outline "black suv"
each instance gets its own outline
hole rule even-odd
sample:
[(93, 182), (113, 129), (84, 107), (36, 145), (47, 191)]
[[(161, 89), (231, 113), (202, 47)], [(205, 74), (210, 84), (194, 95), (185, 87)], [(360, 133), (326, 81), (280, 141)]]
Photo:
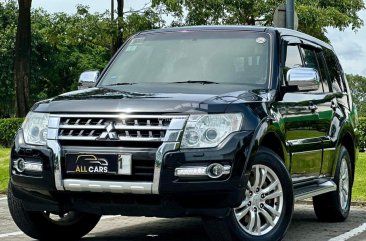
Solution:
[[(35, 104), (16, 136), (11, 155), (9, 194), (9, 206), (13, 219), (23, 232), (35, 239), (64, 240), (79, 238), (91, 231), (102, 215), (147, 216), (167, 217), (202, 216), (204, 225), (213, 240), (282, 240), (291, 221), (295, 201), (312, 197), (316, 214), (320, 220), (343, 221), (349, 215), (353, 179), (358, 150), (357, 131), (357, 114), (344, 73), (331, 46), (310, 36), (291, 30), (263, 27), (217, 26), (213, 27), (184, 27), (143, 32), (131, 37), (115, 56), (99, 77), (96, 86), (64, 94)], [(81, 85), (92, 83), (95, 72), (82, 74)]]

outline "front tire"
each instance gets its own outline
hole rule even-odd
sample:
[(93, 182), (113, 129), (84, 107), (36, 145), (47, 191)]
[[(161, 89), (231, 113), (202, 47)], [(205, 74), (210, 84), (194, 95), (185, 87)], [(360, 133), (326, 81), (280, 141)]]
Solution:
[(13, 185), (9, 184), (8, 193), (8, 204), (11, 215), (16, 224), (24, 233), (32, 238), (40, 240), (77, 240), (79, 239), (88, 233), (96, 226), (100, 219), (100, 215), (89, 214), (76, 212), (70, 212), (62, 214), (53, 214), (49, 212), (33, 211), (28, 211), (24, 209), (23, 202), (13, 195), (12, 186)]
[(221, 218), (204, 218), (203, 222), (208, 235), (212, 241), (240, 241), (244, 240), (277, 241), (282, 240), (287, 230), (292, 218), (294, 203), (294, 199), (292, 183), (290, 176), (280, 157), (272, 151), (266, 148), (261, 148), (258, 152), (252, 167), (251, 175), (247, 184), (247, 189), (245, 193), (245, 198), (240, 206), (231, 210), (231, 212), (227, 217)]
[(333, 192), (327, 193), (313, 198), (313, 204), (315, 212), (319, 220), (323, 221), (332, 222), (340, 222), (344, 221), (348, 217), (350, 209), (351, 200), (352, 180), (353, 180), (352, 175), (351, 165), (349, 153), (345, 147), (341, 146), (340, 152), (338, 157), (336, 171), (334, 181), (337, 185), (337, 190)]

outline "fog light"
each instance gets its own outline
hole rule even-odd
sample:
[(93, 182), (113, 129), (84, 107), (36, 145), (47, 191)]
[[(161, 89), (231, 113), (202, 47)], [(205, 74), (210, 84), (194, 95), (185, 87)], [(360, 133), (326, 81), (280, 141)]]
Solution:
[(198, 176), (206, 176), (206, 167), (188, 167), (184, 168), (177, 168), (175, 171), (175, 176), (181, 177)]
[(43, 171), (43, 167), (42, 163), (41, 163), (25, 162), (25, 169), (26, 171), (35, 172), (41, 172)]
[(15, 161), (14, 162), (13, 167), (20, 173), (22, 173), (26, 171), (33, 172), (42, 172), (43, 170), (43, 165), (42, 163), (30, 162), (25, 161), (23, 158), (20, 158)]
[(15, 165), (14, 165), (17, 171), (21, 173), (25, 171), (25, 160), (21, 158), (20, 158), (15, 161)]
[(211, 178), (220, 178), (222, 176), (230, 173), (231, 167), (229, 166), (224, 166), (220, 164), (216, 163), (215, 164), (211, 164), (211, 165), (207, 167), (207, 175)]
[(180, 177), (209, 177), (213, 179), (216, 179), (222, 177), (223, 175), (227, 175), (230, 174), (231, 170), (231, 166), (229, 165), (224, 165), (216, 163), (215, 163), (208, 166), (185, 167), (176, 168), (175, 171), (175, 176)]

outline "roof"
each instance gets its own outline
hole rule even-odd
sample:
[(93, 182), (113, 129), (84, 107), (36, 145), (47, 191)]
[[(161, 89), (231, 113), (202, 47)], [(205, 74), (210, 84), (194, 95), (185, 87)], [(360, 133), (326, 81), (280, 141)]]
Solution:
[(193, 26), (175, 27), (158, 29), (141, 32), (144, 33), (172, 32), (187, 31), (212, 31), (216, 30), (239, 31), (243, 31), (266, 32), (276, 32), (283, 36), (293, 36), (305, 39), (312, 42), (324, 47), (332, 49), (334, 48), (329, 44), (314, 37), (304, 33), (290, 29), (273, 27), (263, 26), (258, 26), (236, 25), (202, 25), (200, 26)]

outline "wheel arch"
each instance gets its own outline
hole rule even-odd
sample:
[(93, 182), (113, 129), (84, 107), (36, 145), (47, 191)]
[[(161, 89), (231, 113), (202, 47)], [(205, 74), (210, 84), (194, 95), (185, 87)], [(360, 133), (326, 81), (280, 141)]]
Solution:
[(259, 125), (255, 131), (254, 131), (252, 140), (248, 150), (248, 153), (244, 168), (245, 172), (247, 175), (250, 173), (252, 164), (255, 159), (256, 155), (258, 151), (261, 147), (265, 147), (271, 150), (277, 154), (283, 161), (287, 169), (289, 168), (290, 164), (289, 156), (287, 154), (287, 150), (285, 146), (284, 137), (281, 137), (281, 133), (277, 133), (280, 131), (272, 123), (271, 119), (264, 119)]
[[(341, 145), (342, 146), (344, 146), (347, 150), (349, 154), (350, 158), (352, 173), (352, 184), (353, 184), (355, 172), (355, 167), (357, 159), (357, 148), (355, 140), (353, 135), (347, 130), (348, 131), (345, 131), (339, 141), (338, 146), (337, 144), (338, 149), (337, 153), (339, 153)], [(336, 165), (336, 162), (335, 164), (333, 169), (335, 169)], [(338, 155), (336, 156), (337, 160), (338, 160)]]

